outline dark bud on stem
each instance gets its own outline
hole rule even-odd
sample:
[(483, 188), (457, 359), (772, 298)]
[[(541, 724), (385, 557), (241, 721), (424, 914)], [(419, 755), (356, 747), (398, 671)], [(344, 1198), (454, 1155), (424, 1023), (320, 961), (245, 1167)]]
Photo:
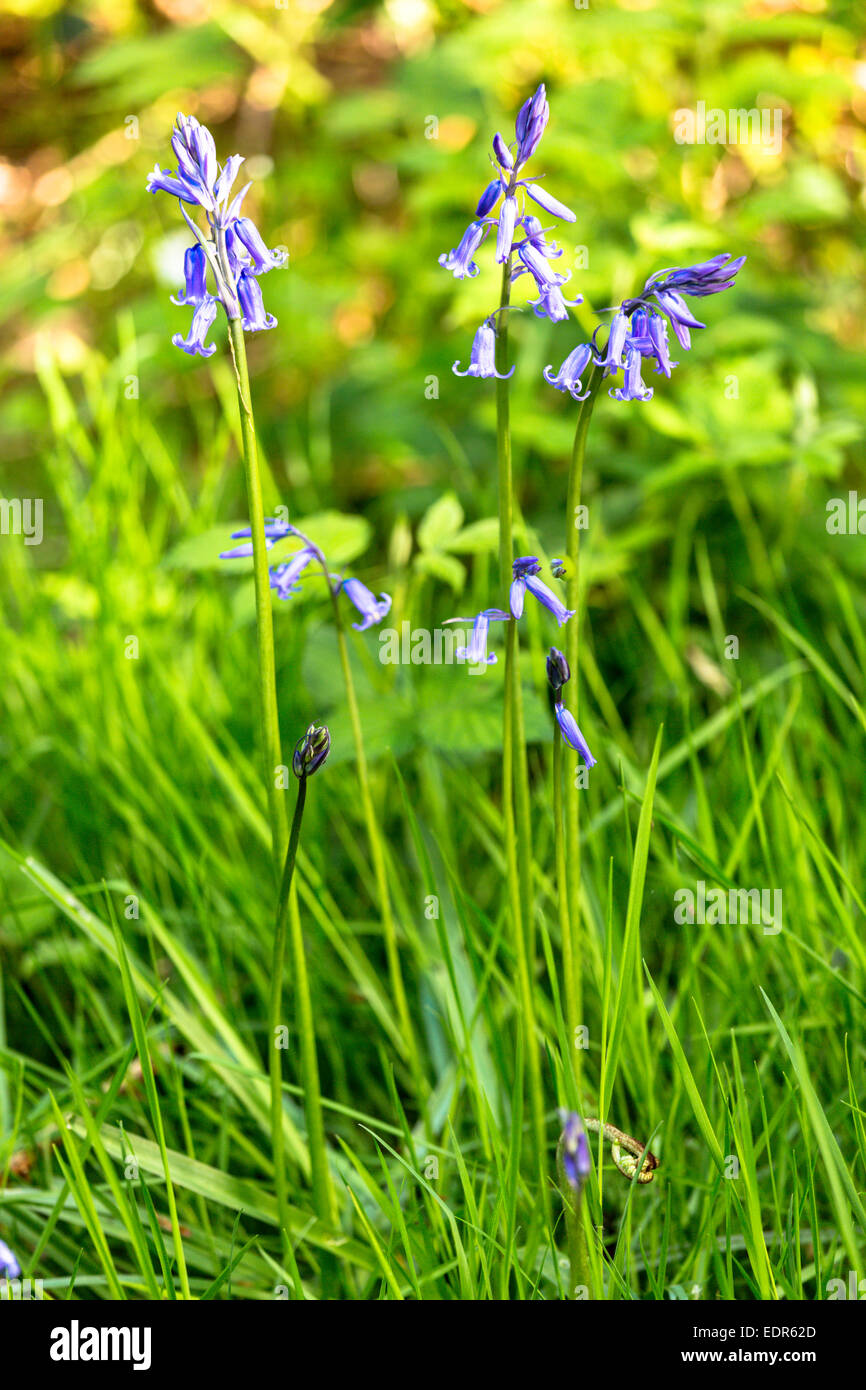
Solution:
[(327, 758), (330, 751), (330, 735), (326, 726), (318, 726), (311, 724), (305, 734), (296, 745), (293, 757), (293, 773), (299, 779), (305, 778), (317, 771)]
[(552, 690), (558, 693), (564, 684), (570, 680), (570, 669), (564, 654), (557, 649), (551, 648), (547, 658), (546, 667), (548, 681)]

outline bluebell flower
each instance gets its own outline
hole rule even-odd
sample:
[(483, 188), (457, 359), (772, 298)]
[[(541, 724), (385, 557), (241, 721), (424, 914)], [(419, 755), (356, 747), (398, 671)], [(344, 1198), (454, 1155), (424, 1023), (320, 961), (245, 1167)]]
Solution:
[[(171, 302), (194, 307), (193, 323), (188, 337), (176, 334), (171, 341), (187, 353), (210, 356), (216, 348), (205, 344), (205, 336), (216, 315), (216, 306), (221, 303), (229, 320), (241, 319), (244, 330), (252, 332), (275, 327), (277, 318), (265, 312), (257, 277), (285, 264), (287, 257), (283, 249), (268, 249), (254, 223), (240, 212), (250, 183), (232, 197), (232, 189), (243, 160), (241, 155), (231, 155), (224, 165), (218, 164), (213, 136), (193, 117), (179, 114), (171, 142), (179, 166), (175, 172), (156, 167), (147, 180), (147, 191), (167, 193), (180, 201), (182, 214), (197, 243), (185, 252), (183, 292)], [(206, 236), (185, 210), (184, 203), (203, 209), (210, 236)], [(207, 288), (208, 270), (213, 278), (215, 294), (210, 294)]]
[(369, 589), (357, 578), (350, 578), (342, 581), (341, 587), (362, 616), (362, 621), (351, 624), (356, 631), (364, 631), (373, 625), (381, 622), (390, 610), (392, 601), (390, 596), (384, 593), (377, 599)]
[(486, 378), (496, 377), (500, 379), (509, 379), (515, 371), (514, 364), (508, 373), (497, 372), (495, 359), (496, 339), (495, 330), (491, 319), (486, 319), (477, 330), (473, 341), (469, 367), (464, 371), (459, 371), (460, 363), (459, 358), (453, 365), (452, 370), (456, 375)]
[(574, 615), (574, 610), (568, 610), (558, 597), (537, 577), (541, 569), (540, 561), (535, 556), (519, 557), (513, 561), (513, 577), (509, 593), (509, 603), (511, 614), (514, 619), (520, 619), (523, 613), (525, 592), (528, 588), (538, 601), (552, 613), (560, 625)]
[[(276, 542), (294, 533), (294, 529), (287, 521), (279, 520), (266, 520), (264, 527), (266, 549), (271, 549)], [(219, 558), (242, 558), (252, 556), (254, 552), (252, 542), (221, 553)], [(232, 533), (232, 539), (238, 539), (244, 537), (249, 537), (253, 534), (251, 527), (246, 527)]]
[(487, 637), (491, 621), (508, 621), (511, 615), (498, 608), (487, 608), (473, 618), (457, 617), (445, 621), (451, 624), (473, 622), (473, 628), (468, 646), (455, 649), (456, 660), (474, 665), (491, 665), (496, 663), (498, 659), (495, 653), (487, 651)]
[[(484, 238), (488, 225), (484, 220), (471, 223), (462, 237), (458, 247), (439, 257), (439, 264), (450, 270), (458, 280), (467, 277), (474, 278), (479, 272), (479, 268), (472, 258)], [(500, 187), (497, 180), (496, 187)]]
[(16, 1257), (8, 1245), (0, 1238), (0, 1283), (5, 1279), (19, 1280), (21, 1274), (21, 1267)]
[(588, 1141), (581, 1118), (576, 1112), (560, 1111), (560, 1117), (563, 1124), (561, 1152), (563, 1167), (568, 1185), (579, 1194), (591, 1172), (591, 1156)]
[(642, 355), (639, 348), (628, 339), (625, 354), (624, 382), (622, 387), (609, 389), (609, 394), (612, 398), (622, 401), (630, 401), (634, 400), (647, 401), (653, 397), (653, 389), (645, 386), (641, 377), (641, 367)]
[(598, 365), (603, 367), (605, 376), (619, 371), (623, 364), (623, 358), (625, 343), (629, 333), (630, 321), (628, 312), (623, 308), (616, 312), (612, 321), (604, 355), (597, 358)]
[(204, 341), (217, 315), (217, 301), (215, 297), (208, 295), (195, 307), (190, 331), (185, 339), (179, 332), (172, 336), (172, 344), (190, 355), (211, 356), (216, 350), (216, 344), (208, 344)]
[(593, 358), (592, 346), (585, 342), (573, 349), (562, 364), (558, 372), (553, 376), (552, 364), (544, 368), (543, 375), (546, 380), (560, 391), (568, 391), (575, 400), (581, 401), (586, 399), (589, 393), (582, 391), (582, 373)]
[(554, 703), (554, 712), (562, 737), (567, 745), (580, 754), (588, 769), (593, 767), (596, 763), (582, 734), (573, 715), (559, 699)]
[(171, 296), (171, 302), (178, 306), (198, 306), (208, 297), (207, 290), (207, 258), (203, 247), (197, 243), (184, 252), (184, 289), (179, 297)]
[(312, 560), (318, 557), (311, 547), (305, 546), (293, 555), (286, 561), (270, 569), (270, 587), (275, 590), (278, 598), (282, 600), (290, 599), (301, 587), (296, 581)]
[(261, 288), (255, 274), (245, 269), (240, 275), (237, 282), (237, 293), (242, 312), (243, 330), (253, 332), (273, 328), (277, 322), (276, 317), (265, 312)]

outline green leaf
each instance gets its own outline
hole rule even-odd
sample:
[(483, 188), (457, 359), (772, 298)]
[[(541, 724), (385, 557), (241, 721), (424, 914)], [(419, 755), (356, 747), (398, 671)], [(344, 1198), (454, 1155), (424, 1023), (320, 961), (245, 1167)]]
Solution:
[(439, 549), (460, 530), (464, 517), (464, 511), (459, 501), (454, 493), (446, 493), (430, 506), (418, 526), (417, 535), (418, 543), (422, 550), (427, 551)]

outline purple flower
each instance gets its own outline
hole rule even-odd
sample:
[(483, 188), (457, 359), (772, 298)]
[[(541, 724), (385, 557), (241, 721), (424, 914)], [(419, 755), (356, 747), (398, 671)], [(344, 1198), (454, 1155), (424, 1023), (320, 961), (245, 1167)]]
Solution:
[(474, 623), (468, 647), (460, 647), (455, 650), (456, 660), (474, 665), (491, 665), (497, 662), (497, 654), (487, 651), (487, 637), (490, 621), (509, 621), (510, 615), (499, 608), (490, 608), (481, 611), (474, 619), (459, 617), (446, 620), (446, 623)]
[[(204, 337), (215, 316), (217, 303), (221, 303), (229, 320), (241, 319), (246, 332), (272, 328), (278, 320), (264, 310), (260, 288), (255, 285), (255, 278), (285, 264), (286, 252), (268, 249), (253, 222), (240, 214), (249, 183), (232, 198), (232, 188), (244, 158), (234, 154), (220, 167), (213, 137), (194, 117), (179, 114), (170, 142), (179, 165), (176, 171), (164, 170), (157, 166), (147, 180), (148, 191), (166, 193), (203, 210), (210, 236), (206, 236), (181, 206), (182, 214), (197, 242), (184, 255), (184, 290), (172, 303), (194, 306), (193, 324), (187, 339), (175, 334), (173, 343), (190, 354), (211, 355), (215, 346), (204, 347)], [(215, 295), (210, 295), (207, 289), (208, 269), (213, 277)]]
[(261, 288), (255, 274), (244, 269), (237, 280), (237, 293), (242, 311), (242, 324), (245, 331), (253, 332), (273, 328), (277, 323), (276, 317), (265, 312)]
[(518, 149), (515, 163), (518, 168), (536, 151), (549, 119), (549, 105), (546, 98), (546, 90), (544, 84), (540, 84), (533, 96), (525, 102), (516, 119), (515, 128), (518, 144)]
[(499, 216), (496, 249), (496, 262), (502, 265), (512, 253), (512, 245), (518, 212), (517, 199), (510, 193), (505, 199)]
[(584, 343), (574, 348), (555, 375), (551, 375), (553, 368), (549, 364), (543, 371), (544, 378), (559, 391), (568, 391), (575, 400), (581, 401), (587, 398), (588, 392), (582, 392), (581, 375), (594, 356), (591, 345)]
[[(293, 529), (287, 521), (279, 520), (266, 520), (264, 527), (266, 549), (270, 549), (278, 541), (293, 533)], [(221, 553), (219, 558), (241, 558), (253, 555), (253, 544), (249, 543)], [(246, 527), (232, 533), (232, 539), (252, 536), (252, 527)]]
[(474, 221), (468, 227), (456, 249), (452, 249), (447, 255), (443, 253), (439, 258), (440, 265), (452, 271), (455, 278), (460, 279), (467, 277), (474, 278), (479, 272), (479, 268), (472, 258), (485, 236), (488, 225), (483, 221)]
[(172, 344), (190, 355), (211, 356), (216, 350), (216, 344), (205, 344), (206, 336), (217, 314), (217, 299), (207, 294), (204, 299), (196, 306), (188, 336), (184, 338), (180, 333), (173, 334)]
[(574, 1191), (579, 1193), (591, 1172), (591, 1157), (587, 1138), (581, 1118), (576, 1112), (561, 1111), (560, 1116), (563, 1124), (561, 1153), (566, 1180)]
[(727, 253), (722, 253), (706, 261), (687, 268), (671, 268), (657, 272), (648, 280), (644, 288), (644, 297), (649, 293), (668, 288), (698, 297), (710, 295), (732, 287), (737, 273), (747, 259), (744, 255), (734, 259)]
[(300, 575), (311, 561), (316, 558), (316, 552), (310, 547), (303, 547), (286, 561), (270, 569), (270, 587), (275, 590), (278, 598), (282, 600), (289, 600), (294, 593), (299, 591), (300, 586), (297, 582)]
[(232, 225), (232, 231), (249, 253), (253, 264), (253, 274), (261, 275), (272, 269), (284, 267), (287, 260), (287, 253), (281, 248), (269, 249), (265, 244), (258, 230), (250, 219), (245, 217), (238, 217)]
[(197, 243), (193, 246), (186, 249), (184, 256), (184, 289), (179, 297), (171, 296), (171, 302), (179, 306), (189, 305), (198, 307), (207, 296), (207, 263), (206, 254), (203, 247)]
[(568, 222), (576, 222), (576, 214), (564, 204), (557, 199), (539, 184), (523, 181), (518, 185), (524, 188), (529, 197), (550, 214)]
[[(503, 185), (499, 176), (489, 183), (482, 194), (477, 204), (476, 213), (476, 218), (485, 218), (495, 205), (502, 193)], [(439, 262), (442, 263), (442, 257)]]
[(641, 352), (633, 342), (629, 341), (626, 348), (623, 386), (618, 388), (610, 388), (609, 395), (614, 399), (626, 402), (635, 400), (644, 402), (650, 400), (653, 395), (653, 389), (645, 386), (641, 377)]
[(582, 296), (578, 295), (575, 300), (569, 301), (564, 299), (560, 286), (564, 282), (566, 277), (556, 276), (541, 288), (539, 299), (530, 302), (537, 318), (547, 317), (552, 322), (559, 322), (568, 319), (568, 306), (573, 307), (582, 303)]
[(514, 619), (520, 619), (523, 613), (525, 593), (527, 589), (552, 613), (560, 625), (574, 615), (574, 610), (568, 610), (558, 597), (537, 577), (541, 568), (540, 560), (533, 556), (517, 558), (513, 563), (513, 578), (509, 593), (509, 603), (511, 614)]
[(554, 705), (554, 713), (562, 736), (567, 745), (579, 753), (583, 758), (587, 768), (591, 768), (596, 764), (596, 760), (592, 755), (572, 713), (565, 707), (560, 698)]
[(598, 364), (603, 367), (605, 376), (619, 371), (622, 366), (625, 342), (629, 332), (630, 321), (628, 312), (623, 307), (614, 316), (609, 333), (604, 357), (597, 358)]
[(459, 370), (459, 358), (453, 365), (452, 371), (457, 375), (484, 378), (496, 377), (500, 379), (508, 379), (515, 371), (514, 365), (508, 373), (497, 372), (495, 360), (496, 336), (491, 318), (481, 324), (476, 332), (473, 342), (469, 367), (464, 371)]
[(370, 590), (357, 578), (350, 578), (342, 581), (341, 587), (362, 616), (363, 622), (351, 624), (356, 631), (364, 631), (373, 625), (381, 622), (390, 610), (392, 601), (390, 596), (384, 593), (377, 600)]

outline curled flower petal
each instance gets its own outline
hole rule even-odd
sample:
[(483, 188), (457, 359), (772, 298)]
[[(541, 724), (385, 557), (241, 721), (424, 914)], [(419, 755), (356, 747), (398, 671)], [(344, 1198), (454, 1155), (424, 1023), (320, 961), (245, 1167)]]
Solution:
[(544, 378), (559, 391), (569, 391), (575, 400), (581, 401), (587, 398), (588, 392), (582, 392), (581, 375), (593, 357), (591, 344), (583, 343), (574, 348), (562, 364), (558, 372), (554, 376), (552, 366), (548, 365), (543, 372)]
[(479, 327), (474, 337), (469, 368), (464, 371), (459, 371), (459, 360), (455, 362), (452, 369), (455, 375), (482, 378), (496, 377), (500, 379), (508, 379), (515, 371), (514, 364), (508, 373), (498, 373), (495, 361), (496, 339), (495, 331), (489, 320), (485, 320)]
[(439, 264), (453, 272), (455, 278), (460, 279), (467, 277), (474, 278), (479, 272), (479, 267), (472, 259), (486, 232), (486, 224), (480, 220), (470, 223), (457, 247), (446, 254), (439, 255)]
[(180, 333), (173, 335), (172, 344), (190, 355), (211, 356), (216, 350), (216, 344), (205, 344), (206, 336), (215, 319), (217, 311), (217, 299), (209, 294), (195, 309), (189, 334), (185, 340)]
[(275, 268), (282, 268), (287, 262), (287, 253), (280, 249), (269, 249), (265, 244), (256, 226), (249, 218), (239, 216), (234, 223), (232, 230), (249, 253), (252, 260), (255, 274), (259, 275)]

